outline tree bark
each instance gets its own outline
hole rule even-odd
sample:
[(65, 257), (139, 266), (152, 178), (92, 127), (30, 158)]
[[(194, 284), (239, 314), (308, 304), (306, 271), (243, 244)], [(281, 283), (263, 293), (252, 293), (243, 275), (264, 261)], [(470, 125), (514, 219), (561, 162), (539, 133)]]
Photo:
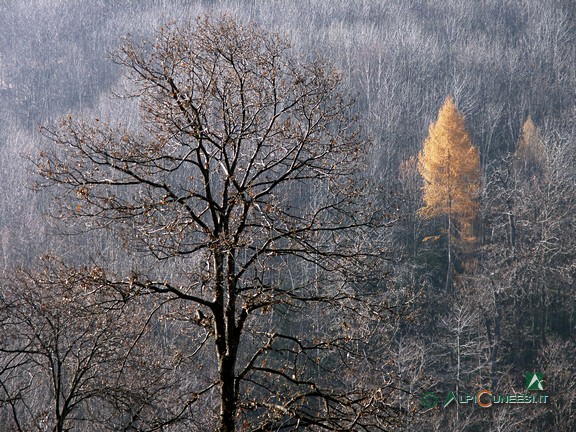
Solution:
[(220, 409), (219, 432), (233, 432), (235, 428), (235, 420), (237, 408), (237, 398), (235, 382), (235, 372), (239, 335), (235, 319), (236, 313), (236, 289), (233, 276), (234, 272), (234, 260), (231, 252), (218, 252), (214, 253), (216, 289), (215, 294), (216, 306), (214, 310), (215, 320), (216, 345), (219, 369), (220, 389)]

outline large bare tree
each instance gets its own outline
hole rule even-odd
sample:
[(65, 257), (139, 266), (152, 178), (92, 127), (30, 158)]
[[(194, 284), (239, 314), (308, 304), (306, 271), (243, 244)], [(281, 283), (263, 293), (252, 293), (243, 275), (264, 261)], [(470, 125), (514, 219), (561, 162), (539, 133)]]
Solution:
[(38, 166), (46, 185), (57, 185), (59, 216), (91, 228), (113, 228), (130, 254), (142, 254), (125, 274), (102, 273), (101, 283), (130, 292), (154, 294), (176, 306), (173, 314), (190, 334), (205, 334), (189, 357), (205, 354), (212, 372), (205, 373), (205, 387), (197, 387), (194, 400), (205, 396), (217, 399), (214, 428), (220, 431), (249, 430), (256, 431), (306, 428), (333, 430), (384, 430), (393, 416), (387, 398), (392, 378), (384, 360), (387, 324), (399, 311), (384, 277), (387, 238), (380, 230), (388, 219), (360, 189), (363, 156), (368, 146), (356, 129), (350, 101), (341, 90), (339, 73), (323, 60), (297, 58), (287, 41), (254, 25), (241, 25), (229, 16), (163, 26), (151, 40), (125, 40), (114, 59), (126, 69), (130, 92), (122, 96), (138, 99), (140, 117), (129, 126), (117, 118), (76, 118), (71, 115), (43, 131), (54, 145), (43, 151)]

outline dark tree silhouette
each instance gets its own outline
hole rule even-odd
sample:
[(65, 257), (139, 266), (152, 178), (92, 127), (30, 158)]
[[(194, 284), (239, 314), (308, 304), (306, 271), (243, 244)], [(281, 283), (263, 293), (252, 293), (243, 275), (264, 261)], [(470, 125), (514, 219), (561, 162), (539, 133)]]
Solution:
[[(151, 294), (186, 305), (191, 331), (204, 332), (213, 343), (214, 373), (206, 377), (205, 387), (196, 391), (198, 398), (218, 388), (219, 409), (216, 430), (280, 430), (309, 427), (331, 430), (383, 430), (392, 416), (386, 397), (390, 380), (384, 368), (380, 379), (368, 376), (372, 364), (363, 347), (370, 342), (379, 347), (386, 342), (386, 327), (392, 307), (385, 283), (381, 277), (385, 249), (380, 230), (385, 224), (357, 186), (362, 154), (368, 146), (357, 132), (337, 71), (321, 60), (297, 60), (284, 38), (251, 25), (242, 26), (227, 16), (164, 26), (152, 41), (125, 41), (114, 60), (125, 67), (140, 108), (139, 124), (128, 128), (118, 119), (79, 119), (69, 116), (43, 132), (55, 145), (43, 153), (38, 168), (47, 184), (58, 185), (60, 216), (85, 222), (91, 229), (113, 227), (120, 234), (128, 251), (145, 255), (129, 276), (103, 277), (101, 284)], [(167, 273), (155, 262), (178, 270)], [(350, 374), (354, 366), (365, 373)]]

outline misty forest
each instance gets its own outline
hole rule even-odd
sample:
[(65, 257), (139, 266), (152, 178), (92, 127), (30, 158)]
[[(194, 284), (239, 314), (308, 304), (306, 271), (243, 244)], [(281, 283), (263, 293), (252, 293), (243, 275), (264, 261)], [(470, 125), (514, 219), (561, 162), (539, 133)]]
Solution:
[(572, 0), (186, 0), (30, 0), (0, 0), (0, 431), (172, 432), (359, 431), (576, 431), (576, 3)]

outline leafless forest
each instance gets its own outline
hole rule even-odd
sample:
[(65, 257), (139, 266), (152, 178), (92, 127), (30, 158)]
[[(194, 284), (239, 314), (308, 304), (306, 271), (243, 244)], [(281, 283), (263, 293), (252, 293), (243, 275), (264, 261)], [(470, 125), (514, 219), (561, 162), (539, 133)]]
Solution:
[[(261, 0), (125, 0), (0, 0), (0, 431), (40, 432), (321, 431), (576, 431), (576, 3), (572, 0)], [(542, 387), (533, 389), (525, 377), (534, 372), (544, 379)], [(485, 389), (484, 398), (465, 400)], [(496, 395), (515, 395), (505, 402)]]

